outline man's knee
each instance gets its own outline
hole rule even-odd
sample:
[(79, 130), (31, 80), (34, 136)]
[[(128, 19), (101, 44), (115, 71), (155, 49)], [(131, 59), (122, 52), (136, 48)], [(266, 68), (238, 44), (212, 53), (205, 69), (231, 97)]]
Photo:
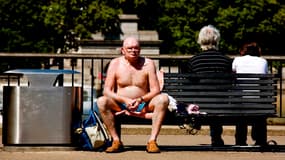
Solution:
[(160, 94), (156, 96), (153, 100), (154, 100), (154, 104), (157, 106), (161, 106), (166, 109), (167, 109), (167, 107), (169, 103), (169, 99), (167, 94)]
[(166, 106), (168, 106), (169, 102), (169, 99), (167, 94), (162, 94), (164, 93), (160, 94), (161, 98), (161, 102)]
[(107, 107), (108, 99), (108, 98), (104, 96), (102, 96), (98, 98), (96, 102), (97, 102), (98, 108), (101, 109), (105, 108), (106, 105)]

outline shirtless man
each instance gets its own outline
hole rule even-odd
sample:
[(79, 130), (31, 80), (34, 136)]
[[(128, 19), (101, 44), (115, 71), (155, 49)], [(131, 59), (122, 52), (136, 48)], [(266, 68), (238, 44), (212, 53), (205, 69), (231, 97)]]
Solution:
[(109, 65), (105, 82), (103, 96), (98, 98), (97, 102), (103, 121), (112, 137), (113, 141), (112, 146), (108, 147), (105, 152), (110, 153), (119, 152), (123, 150), (123, 145), (115, 129), (115, 115), (124, 114), (148, 119), (152, 119), (152, 129), (150, 137), (145, 150), (150, 153), (159, 153), (160, 151), (157, 145), (156, 140), (161, 128), (162, 123), (166, 113), (168, 104), (168, 96), (165, 94), (160, 94), (160, 88), (156, 73), (156, 68), (154, 63), (151, 59), (142, 57), (140, 55), (140, 46), (138, 40), (132, 37), (129, 37), (124, 40), (121, 50), (122, 56), (119, 57), (112, 60)]

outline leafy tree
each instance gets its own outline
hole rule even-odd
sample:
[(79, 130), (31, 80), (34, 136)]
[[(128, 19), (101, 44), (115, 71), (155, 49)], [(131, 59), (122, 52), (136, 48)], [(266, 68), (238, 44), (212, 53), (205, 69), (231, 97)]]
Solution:
[[(201, 27), (207, 24), (214, 24), (214, 17), (216, 17), (217, 13), (216, 11), (220, 4), (219, 0), (214, 1), (202, 0), (160, 0), (160, 3), (163, 9), (162, 14), (159, 18), (159, 28), (158, 28), (160, 35), (161, 39), (165, 40), (162, 49), (162, 53), (177, 53), (184, 54), (197, 52), (198, 48), (196, 41), (198, 32)], [(169, 46), (174, 46), (170, 48)]]
[(120, 14), (120, 10), (115, 8), (118, 7), (118, 2), (111, 0), (55, 0), (50, 2), (48, 6), (43, 6), (43, 11), (42, 16), (46, 18), (44, 18), (44, 22), (48, 27), (53, 29), (52, 31), (55, 36), (53, 41), (56, 48), (61, 48), (63, 53), (73, 48), (77, 48), (76, 38), (90, 38), (91, 33), (96, 33), (100, 31), (106, 35), (111, 34), (116, 35), (120, 33), (120, 28), (118, 15)]
[[(41, 11), (41, 6), (45, 5), (45, 1), (29, 0), (16, 0), (12, 1), (0, 0), (0, 38), (0, 52), (51, 52), (53, 47), (49, 45), (49, 38), (50, 36), (45, 25), (44, 24), (40, 15)], [(15, 68), (25, 68), (27, 65), (30, 68), (37, 68), (41, 66), (41, 59), (15, 58), (11, 59), (7, 58), (2, 58), (0, 61), (0, 71), (3, 72), (3, 71)]]
[(41, 6), (45, 5), (45, 1), (31, 0), (13, 0), (15, 1), (0, 0), (0, 25), (1, 23), (0, 32), (0, 51), (3, 52), (48, 52), (52, 50), (52, 49), (48, 44), (49, 35), (40, 15), (41, 11)]
[(118, 16), (121, 12), (119, 8), (120, 3), (115, 0), (46, 0), (42, 1), (34, 0), (18, 0), (12, 1), (0, 0), (0, 22), (1, 26), (0, 31), (1, 40), (0, 47), (0, 51), (5, 52), (56, 52), (59, 47), (64, 54), (68, 50), (77, 47), (76, 38), (90, 38), (91, 33), (95, 33), (100, 31), (105, 34), (116, 34), (120, 33), (119, 21)]
[(162, 53), (172, 53), (189, 54), (199, 52), (199, 48), (196, 42), (198, 33), (201, 27), (211, 24), (217, 27), (221, 32), (221, 36), (222, 36), (220, 48), (228, 53), (235, 53), (237, 52), (241, 42), (245, 39), (250, 39), (255, 38), (261, 45), (264, 51), (264, 52), (274, 54), (281, 53), (285, 48), (280, 40), (284, 35), (285, 14), (284, 3), (280, 0), (250, 0), (246, 1), (238, 0), (233, 1), (207, 0), (159, 0), (162, 12), (159, 18), (159, 24), (158, 29), (161, 39), (164, 40), (162, 48)]
[[(26, 52), (45, 53), (49, 52), (54, 53), (56, 52), (65, 53), (69, 50), (77, 47), (76, 38), (90, 38), (91, 33), (101, 32), (106, 35), (112, 35), (120, 33), (120, 29), (118, 15), (122, 12), (119, 8), (119, 3), (115, 0), (45, 0), (41, 1), (35, 0), (16, 0), (12, 1), (0, 0), (0, 38), (0, 52)], [(0, 71), (15, 68), (24, 68), (27, 66), (36, 68), (40, 67), (43, 60), (41, 59), (17, 59), (1, 59)], [(8, 62), (11, 60), (12, 63)]]
[(161, 7), (158, 0), (120, 0), (121, 8), (122, 9), (124, 14), (136, 14), (140, 18), (138, 23), (140, 24), (138, 26), (140, 30), (156, 30), (158, 26), (158, 19), (161, 14)]
[(285, 27), (284, 29), (285, 19), (284, 18), (285, 12), (285, 6), (281, 4), (276, 0), (249, 0), (245, 2), (241, 0), (235, 0), (230, 3), (229, 2), (227, 6), (223, 6), (218, 9), (218, 15), (215, 19), (217, 26), (221, 31), (224, 40), (221, 45), (226, 48), (230, 51), (235, 52), (241, 43), (246, 40), (254, 40), (258, 42), (261, 46), (264, 53), (269, 53), (274, 54), (281, 53), (281, 51), (285, 49), (284, 45), (281, 45), (279, 36), (280, 37), (284, 36)]
[(136, 14), (140, 17), (139, 28), (146, 30), (157, 30), (163, 43), (161, 49), (161, 53), (193, 54), (200, 51), (197, 42), (197, 36), (201, 27), (211, 24), (217, 27), (221, 32), (222, 37), (220, 49), (232, 53), (237, 52), (241, 42), (249, 37), (255, 37), (261, 45), (265, 53), (275, 54), (282, 52), (285, 47), (279, 39), (285, 35), (285, 1), (279, 0), (249, 0), (245, 1), (239, 0), (228, 1), (212, 0), (160, 0), (156, 1), (150, 0), (62, 0), (45, 0), (41, 1), (33, 0), (22, 0), (8, 1), (0, 0), (0, 34), (1, 38), (0, 43), (0, 52), (56, 52), (59, 47), (64, 54), (69, 49), (77, 47), (76, 39), (88, 39), (92, 33), (101, 32), (106, 35), (105, 39), (115, 39), (120, 32), (118, 15), (122, 13), (132, 14)]

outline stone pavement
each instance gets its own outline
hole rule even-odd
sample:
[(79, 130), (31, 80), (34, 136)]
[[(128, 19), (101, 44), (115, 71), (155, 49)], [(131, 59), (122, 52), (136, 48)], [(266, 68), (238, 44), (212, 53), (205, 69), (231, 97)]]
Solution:
[[(227, 150), (224, 148), (210, 148), (210, 138), (208, 135), (208, 128), (203, 126), (202, 130), (196, 135), (188, 135), (184, 129), (180, 129), (176, 126), (163, 126), (160, 136), (158, 138), (158, 143), (162, 151), (160, 154), (149, 154), (145, 152), (145, 147), (150, 129), (150, 126), (139, 126), (125, 125), (122, 130), (122, 140), (125, 146), (126, 150), (125, 152), (113, 154), (109, 154), (102, 152), (90, 152), (84, 151), (64, 150), (55, 148), (51, 149), (45, 149), (43, 148), (38, 150), (26, 148), (26, 150), (21, 149), (9, 150), (8, 151), (1, 146), (0, 153), (0, 160), (34, 160), (38, 159), (45, 160), (101, 160), (109, 159), (116, 160), (149, 160), (147, 159), (156, 160), (174, 160), (172, 159), (187, 160), (191, 159), (196, 160), (202, 159), (205, 160), (239, 160), (237, 159), (264, 160), (285, 159), (285, 126), (268, 126), (268, 140), (275, 140), (278, 144), (283, 146), (282, 151), (278, 150), (266, 151), (259, 150), (259, 149), (247, 151), (245, 146), (239, 147), (230, 145), (234, 144), (234, 139), (233, 135), (234, 131), (234, 127), (230, 126), (224, 127), (224, 131), (223, 138), (227, 146), (231, 148), (237, 147), (238, 148), (244, 148), (237, 150)], [(248, 137), (248, 144), (253, 144), (250, 137)]]

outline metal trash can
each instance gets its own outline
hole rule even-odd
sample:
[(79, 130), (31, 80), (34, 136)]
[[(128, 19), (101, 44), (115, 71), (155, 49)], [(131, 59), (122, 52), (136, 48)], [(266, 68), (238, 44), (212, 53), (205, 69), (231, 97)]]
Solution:
[(6, 73), (14, 73), (23, 74), (28, 76), (29, 86), (4, 86), (3, 91), (3, 146), (16, 145), (71, 145), (73, 142), (73, 133), (72, 125), (74, 118), (74, 114), (79, 114), (75, 112), (80, 110), (82, 102), (81, 101), (81, 87), (72, 87), (54, 86), (52, 85), (58, 76), (62, 74), (74, 74), (79, 72), (68, 70), (22, 70), (11, 70)]

